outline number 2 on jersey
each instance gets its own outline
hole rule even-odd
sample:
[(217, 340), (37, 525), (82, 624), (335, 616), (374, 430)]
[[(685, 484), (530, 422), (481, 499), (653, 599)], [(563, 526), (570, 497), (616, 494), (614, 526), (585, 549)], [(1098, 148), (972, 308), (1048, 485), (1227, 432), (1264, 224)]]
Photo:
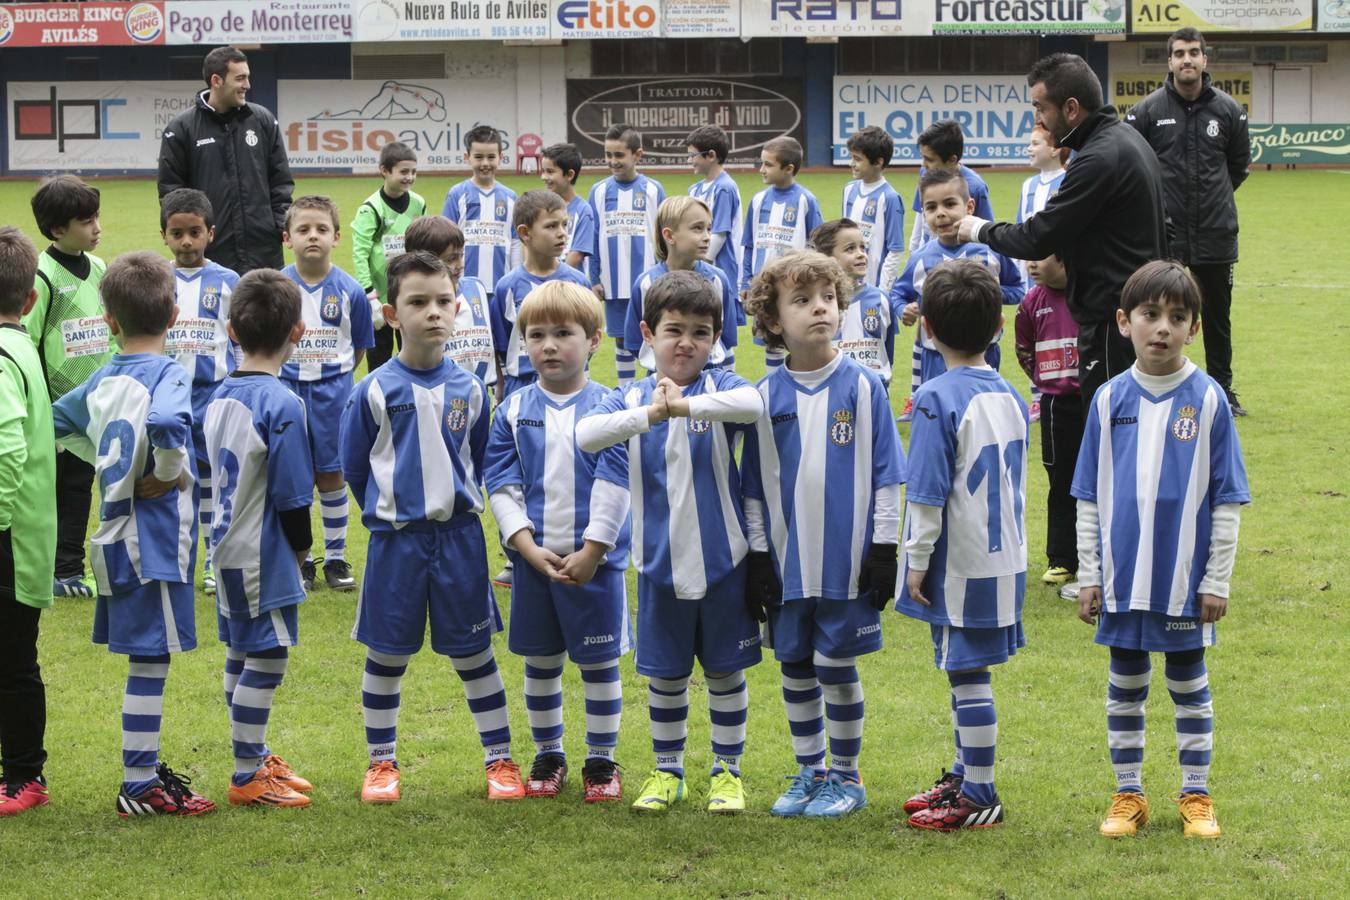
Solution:
[(967, 479), (967, 490), (974, 496), (982, 483), (987, 482), (988, 553), (1002, 552), (1002, 514), (1001, 493), (1005, 487), (1011, 491), (1014, 499), (1014, 513), (1017, 524), (1019, 543), (1024, 542), (1022, 509), (1023, 499), (1020, 489), (1025, 452), (1025, 441), (1018, 439), (1008, 443), (1000, 457), (999, 444), (993, 443), (983, 446), (978, 453)]

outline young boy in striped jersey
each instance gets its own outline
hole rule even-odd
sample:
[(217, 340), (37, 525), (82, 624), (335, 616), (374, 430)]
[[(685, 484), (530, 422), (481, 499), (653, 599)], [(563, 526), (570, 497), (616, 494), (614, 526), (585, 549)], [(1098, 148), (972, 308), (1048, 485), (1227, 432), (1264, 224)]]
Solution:
[(192, 375), (193, 429), (196, 468), (201, 497), (199, 517), (203, 533), (203, 589), (208, 595), (216, 591), (216, 581), (212, 569), (212, 535), (213, 484), (203, 429), (207, 405), (218, 386), (236, 366), (235, 348), (227, 330), (232, 289), (240, 277), (235, 272), (205, 258), (205, 250), (214, 236), (213, 209), (204, 192), (182, 187), (167, 194), (161, 201), (161, 234), (174, 256), (177, 319), (168, 333), (165, 351)]
[[(781, 665), (783, 693), (799, 771), (770, 811), (778, 816), (841, 817), (867, 806), (859, 765), (865, 704), (855, 659), (882, 648), (880, 613), (894, 596), (897, 575), (901, 485), (905, 479), (904, 458), (882, 379), (835, 347), (835, 337), (853, 289), (852, 280), (831, 257), (805, 250), (772, 261), (754, 280), (748, 307), (767, 347), (788, 351), (785, 365), (769, 373), (757, 386), (766, 410), (747, 439), (742, 464), (749, 546), (745, 599), (753, 615), (766, 622), (765, 641)], [(832, 761), (825, 767), (826, 731)]]
[(395, 331), (385, 328), (381, 307), (387, 290), (387, 262), (404, 251), (404, 235), (411, 222), (426, 213), (426, 201), (411, 189), (417, 177), (417, 157), (413, 149), (400, 142), (391, 142), (381, 148), (377, 169), (384, 184), (359, 206), (351, 224), (353, 275), (364, 288), (371, 303), (375, 342), (368, 355), (368, 371), (373, 371), (389, 359), (394, 351)]
[[(361, 284), (331, 262), (332, 250), (340, 239), (338, 208), (327, 196), (306, 196), (296, 199), (287, 212), (284, 241), (294, 252), (296, 261), (283, 272), (300, 287), (306, 329), (281, 372), (281, 378), (304, 402), (324, 532), (323, 575), (329, 588), (339, 591), (353, 591), (357, 585), (344, 556), (348, 523), (348, 498), (339, 455), (338, 429), (343, 409), (352, 390), (353, 372), (374, 342), (371, 307)], [(302, 580), (307, 591), (313, 590), (317, 574), (315, 561), (307, 557), (302, 566)]]
[(432, 651), (449, 657), (464, 686), (468, 705), (483, 746), (488, 799), (511, 800), (525, 797), (518, 766), (511, 757), (506, 695), (490, 641), (502, 624), (489, 584), (485, 539), (479, 516), (484, 506), (480, 483), (489, 428), (489, 397), (481, 380), (445, 357), (445, 344), (452, 332), (458, 298), (443, 262), (424, 250), (398, 256), (390, 265), (386, 319), (403, 334), (400, 354), (356, 385), (345, 410), (341, 428), (342, 464), (370, 535), (367, 564), (352, 637), (368, 647), (362, 688), (362, 705), (370, 760), (360, 797), (367, 803), (391, 803), (400, 798), (400, 774), (395, 753), (401, 682), (411, 656), (420, 650), (430, 620)]
[(97, 527), (91, 538), (91, 559), (98, 587), (92, 640), (129, 657), (129, 671), (122, 712), (123, 781), (116, 800), (117, 815), (196, 815), (214, 810), (214, 804), (187, 787), (191, 780), (175, 774), (157, 757), (164, 691), (171, 655), (196, 647), (193, 580), (197, 533), (197, 489), (193, 469), (191, 378), (164, 353), (167, 330), (175, 320), (174, 275), (166, 259), (145, 250), (116, 258), (101, 283), (105, 323), (121, 346), (110, 362), (53, 404), (54, 430), (58, 441), (95, 467), (102, 494)]
[(488, 125), (479, 125), (469, 131), (465, 138), (466, 162), (474, 174), (450, 189), (441, 213), (461, 228), (465, 236), (465, 274), (481, 281), (489, 292), (495, 288), (497, 281), (519, 262), (520, 249), (512, 229), (516, 193), (496, 180), (505, 143), (502, 132)]
[(554, 280), (533, 290), (517, 312), (517, 322), (538, 380), (511, 394), (496, 411), (487, 448), (485, 480), (495, 520), (514, 566), (509, 637), (510, 650), (525, 657), (525, 703), (537, 752), (526, 786), (526, 796), (554, 797), (563, 789), (568, 771), (563, 743), (562, 674), (567, 656), (580, 670), (584, 685), (587, 750), (582, 775), (586, 803), (622, 799), (621, 779), (614, 758), (622, 708), (619, 660), (632, 646), (625, 582), (630, 536), (627, 489), (595, 477), (597, 455), (576, 449), (575, 423), (605, 398), (610, 391), (590, 380), (585, 366), (601, 341), (602, 308), (588, 287)]
[(923, 328), (946, 361), (946, 372), (923, 385), (914, 397), (916, 414), (911, 432), (904, 532), (905, 565), (896, 610), (930, 625), (936, 666), (948, 674), (956, 740), (956, 762), (933, 786), (905, 802), (911, 827), (945, 831), (1001, 825), (1004, 811), (993, 782), (997, 725), (989, 666), (1005, 662), (1025, 644), (1021, 621), (1026, 571), (1025, 508), (1027, 410), (1018, 393), (985, 362), (985, 349), (1003, 324), (1001, 292), (997, 280), (980, 261), (963, 259), (945, 263), (930, 274), (924, 287)]
[(861, 229), (851, 219), (843, 218), (824, 223), (811, 234), (811, 244), (814, 249), (836, 261), (847, 276), (850, 293), (847, 308), (842, 314), (837, 342), (839, 350), (880, 376), (884, 387), (889, 385), (893, 365), (895, 336), (898, 329), (898, 317), (892, 309), (890, 299), (878, 289), (865, 281), (868, 262), (867, 245)]
[[(489, 314), (491, 295), (477, 279), (463, 275), (464, 239), (462, 231), (452, 222), (443, 216), (421, 216), (410, 224), (404, 237), (406, 252), (425, 251), (439, 258), (445, 266), (454, 286), (459, 305), (451, 336), (446, 345), (446, 357), (476, 375), (491, 389), (498, 383), (498, 369)], [(383, 306), (379, 315), (383, 319)]]
[(540, 176), (546, 188), (559, 196), (566, 205), (568, 220), (568, 242), (564, 256), (558, 260), (582, 272), (588, 271), (587, 259), (594, 249), (596, 224), (594, 211), (586, 198), (576, 192), (575, 185), (582, 168), (582, 159), (576, 147), (568, 142), (548, 146), (541, 151)]
[(290, 647), (298, 643), (298, 606), (305, 596), (299, 565), (310, 548), (314, 475), (302, 401), (279, 380), (279, 371), (304, 331), (299, 288), (278, 271), (253, 270), (237, 283), (229, 318), (230, 334), (243, 351), (240, 365), (219, 387), (205, 412), (203, 432), (209, 462), (220, 475), (220, 499), (208, 524), (217, 540), (218, 637), (225, 646), (224, 689), (236, 766), (227, 797), (232, 805), (308, 807), (310, 784), (267, 747), (266, 728), (275, 694), (285, 675)]
[[(700, 179), (690, 186), (688, 195), (702, 201), (708, 207), (711, 219), (709, 243), (704, 257), (725, 274), (733, 289), (739, 285), (739, 251), (737, 239), (741, 226), (741, 199), (737, 183), (724, 169), (729, 150), (729, 138), (723, 129), (715, 125), (703, 125), (693, 130), (686, 139), (687, 153), (691, 166)], [(734, 326), (745, 325), (746, 317), (737, 292), (735, 303), (736, 315)], [(729, 320), (723, 331), (735, 336), (733, 323)]]
[[(789, 252), (806, 248), (808, 235), (823, 222), (815, 196), (795, 180), (804, 159), (804, 152), (799, 142), (792, 137), (777, 137), (766, 143), (761, 152), (760, 174), (767, 187), (753, 197), (746, 211), (741, 241), (743, 252), (739, 286), (742, 305), (747, 301), (752, 280), (769, 262)], [(767, 368), (781, 366), (784, 355), (781, 351), (766, 348), (765, 361)]]
[(492, 295), (490, 311), (494, 343), (503, 372), (498, 393), (500, 401), (537, 378), (518, 318), (519, 309), (528, 294), (539, 286), (556, 280), (590, 287), (585, 275), (560, 260), (567, 245), (567, 214), (565, 205), (559, 196), (547, 190), (537, 189), (525, 193), (516, 204), (513, 225), (515, 235), (524, 252), (524, 261), (499, 281)]
[(605, 159), (613, 175), (594, 185), (588, 198), (596, 219), (595, 245), (588, 262), (588, 275), (596, 295), (605, 302), (606, 334), (614, 340), (617, 378), (620, 387), (633, 383), (636, 375), (636, 347), (626, 347), (624, 332), (632, 285), (637, 276), (655, 264), (653, 244), (657, 211), (665, 198), (663, 186), (637, 171), (643, 152), (641, 133), (628, 124), (616, 124), (606, 131), (604, 147)]
[(1071, 493), (1078, 499), (1079, 617), (1097, 625), (1096, 642), (1111, 648), (1107, 702), (1108, 747), (1118, 787), (1100, 831), (1109, 838), (1133, 835), (1148, 819), (1148, 805), (1143, 792), (1144, 709), (1149, 690), (1152, 652), (1164, 652), (1166, 686), (1175, 706), (1176, 742), (1182, 776), (1179, 804), (1185, 837), (1215, 838), (1221, 834), (1208, 790), (1213, 728), (1213, 708), (1204, 651), (1215, 642), (1216, 622), (1226, 615), (1239, 529), (1240, 507), (1251, 500), (1240, 443), (1223, 387), (1183, 356), (1198, 330), (1203, 299), (1196, 282), (1180, 263), (1155, 260), (1135, 271), (1123, 289), (1116, 321), (1138, 354), (1136, 364), (1098, 390), (1091, 404)]
[(740, 812), (746, 803), (739, 762), (744, 748), (748, 698), (744, 670), (760, 661), (760, 636), (744, 602), (747, 546), (739, 480), (733, 452), (740, 436), (763, 412), (763, 400), (749, 383), (727, 368), (704, 369), (723, 324), (721, 302), (707, 279), (693, 272), (673, 271), (656, 280), (645, 299), (643, 337), (652, 343), (657, 371), (633, 385), (615, 390), (578, 423), (575, 439), (583, 452), (602, 452), (595, 476), (632, 492), (634, 563), (638, 571), (637, 671), (649, 680), (649, 711), (656, 766), (645, 782), (633, 809), (661, 813), (685, 796), (684, 753), (687, 734), (689, 680), (696, 657), (703, 667), (711, 722), (713, 760), (708, 809), (718, 813)]
[(904, 205), (897, 192), (885, 179), (884, 170), (892, 159), (894, 144), (889, 134), (877, 126), (867, 126), (850, 137), (847, 143), (854, 180), (847, 183), (842, 194), (842, 216), (855, 222), (862, 232), (867, 249), (867, 269), (864, 279), (866, 284), (887, 294), (903, 266), (906, 243), (904, 232)]

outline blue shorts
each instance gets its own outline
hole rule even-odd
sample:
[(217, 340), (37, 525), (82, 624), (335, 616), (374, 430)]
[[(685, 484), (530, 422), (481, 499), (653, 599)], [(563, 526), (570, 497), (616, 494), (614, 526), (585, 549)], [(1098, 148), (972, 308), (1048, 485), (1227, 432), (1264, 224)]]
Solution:
[(196, 646), (194, 598), (194, 587), (190, 584), (150, 581), (125, 593), (97, 597), (92, 639), (95, 644), (106, 644), (111, 652), (130, 655), (155, 656), (191, 650)]
[(1100, 612), (1095, 642), (1108, 647), (1155, 652), (1171, 652), (1193, 650), (1216, 644), (1216, 627), (1214, 623), (1203, 623), (1197, 618), (1169, 617), (1162, 613), (1138, 610), (1132, 610), (1116, 613)]
[(1014, 625), (990, 628), (975, 628), (930, 624), (935, 651), (935, 665), (943, 671), (960, 671), (979, 668), (1004, 663), (1026, 644), (1022, 625), (1020, 620)]
[(844, 658), (872, 653), (882, 648), (881, 614), (865, 596), (852, 599), (828, 599), (808, 598), (785, 601), (781, 607), (769, 610), (764, 629), (764, 645), (774, 650), (774, 658), (781, 662), (795, 662), (811, 659), (816, 650), (826, 657)]
[(632, 648), (632, 628), (627, 606), (624, 570), (598, 568), (591, 582), (580, 587), (558, 584), (544, 576), (512, 551), (513, 568), (508, 646), (512, 653), (523, 656), (549, 656), (566, 651), (573, 663), (586, 664), (616, 660)]
[[(621, 342), (624, 337), (626, 322), (630, 304), (630, 298), (612, 299), (607, 297), (604, 301), (606, 335)], [(638, 348), (626, 348), (636, 353)]]
[(452, 657), (471, 656), (489, 647), (492, 635), (503, 628), (490, 585), (483, 530), (478, 515), (467, 512), (445, 523), (418, 522), (407, 525), (398, 532), (371, 532), (353, 638), (374, 650), (393, 655), (411, 655), (421, 649), (429, 620), (433, 652)]
[(298, 604), (288, 604), (262, 613), (256, 617), (228, 618), (217, 611), (218, 639), (231, 649), (244, 652), (255, 652), (282, 647), (290, 647), (298, 645)]
[(204, 424), (207, 406), (222, 382), (199, 382), (193, 381), (191, 395), (193, 425), (192, 429), (198, 477), (206, 477), (210, 473), (207, 444), (204, 433)]
[(341, 472), (339, 432), (342, 414), (353, 388), (353, 378), (351, 372), (316, 381), (307, 382), (282, 379), (285, 383), (304, 403), (309, 440), (316, 473)]
[(514, 376), (503, 372), (501, 376), (503, 389), (503, 401), (513, 393), (535, 383), (538, 379), (537, 373), (531, 373), (525, 376)]
[(761, 661), (761, 638), (756, 620), (749, 615), (744, 602), (745, 566), (742, 562), (721, 582), (711, 586), (703, 599), (695, 600), (677, 598), (672, 590), (654, 586), (640, 574), (638, 581), (638, 601), (636, 667), (638, 673), (647, 677), (678, 678), (691, 674), (696, 657), (705, 672), (726, 673), (747, 668)]

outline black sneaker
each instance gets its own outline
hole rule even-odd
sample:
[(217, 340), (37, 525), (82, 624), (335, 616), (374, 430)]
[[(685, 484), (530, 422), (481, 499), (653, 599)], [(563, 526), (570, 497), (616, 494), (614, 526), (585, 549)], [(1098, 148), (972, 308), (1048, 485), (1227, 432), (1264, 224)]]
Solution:
[(1232, 415), (1236, 417), (1244, 417), (1250, 414), (1240, 403), (1237, 394), (1229, 390), (1227, 397)]
[(316, 563), (312, 560), (305, 560), (301, 565), (302, 584), (306, 593), (311, 593), (315, 590), (316, 574)]
[(324, 576), (327, 586), (334, 591), (347, 592), (355, 589), (356, 583), (351, 571), (351, 565), (344, 560), (324, 561), (323, 568)]

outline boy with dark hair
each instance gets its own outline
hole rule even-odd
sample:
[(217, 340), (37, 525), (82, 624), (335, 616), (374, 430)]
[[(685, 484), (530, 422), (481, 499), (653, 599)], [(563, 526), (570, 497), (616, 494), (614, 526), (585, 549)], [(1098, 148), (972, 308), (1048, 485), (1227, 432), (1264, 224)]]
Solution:
[(955, 724), (957, 759), (932, 788), (910, 798), (904, 806), (912, 827), (943, 831), (1002, 825), (1003, 809), (993, 783), (997, 721), (988, 666), (1004, 662), (1025, 644), (1021, 621), (1026, 569), (1025, 511), (1027, 408), (1018, 393), (985, 362), (985, 351), (1003, 325), (1001, 290), (993, 274), (979, 260), (959, 259), (939, 265), (925, 281), (922, 329), (945, 359), (946, 371), (918, 389), (911, 432), (904, 537), (905, 561), (896, 610), (930, 625), (936, 667), (948, 673)]
[(304, 332), (299, 288), (276, 270), (257, 269), (240, 279), (233, 297), (229, 329), (243, 352), (240, 366), (216, 392), (206, 412), (204, 430), (210, 464), (222, 474), (220, 499), (210, 524), (215, 540), (218, 578), (218, 637), (225, 646), (224, 691), (230, 719), (235, 768), (227, 797), (233, 806), (308, 807), (310, 785), (267, 747), (266, 728), (275, 694), (287, 670), (289, 647), (298, 644), (298, 606), (305, 596), (299, 565), (309, 550), (314, 477), (303, 404), (279, 379), (281, 367)]
[(477, 125), (465, 135), (465, 158), (473, 176), (453, 186), (447, 194), (441, 213), (463, 229), (465, 239), (465, 274), (479, 280), (489, 292), (495, 289), (497, 281), (519, 262), (520, 249), (512, 230), (516, 193), (496, 180), (505, 143), (502, 132), (489, 125)]
[(576, 192), (575, 185), (582, 168), (582, 159), (575, 145), (561, 143), (548, 146), (541, 151), (540, 176), (546, 188), (562, 198), (567, 207), (569, 239), (565, 256), (559, 260), (581, 271), (585, 271), (587, 257), (592, 253), (595, 237), (595, 214), (588, 201)]
[[(104, 262), (90, 252), (100, 243), (100, 192), (72, 175), (59, 175), (45, 181), (32, 198), (32, 209), (40, 233), (53, 242), (39, 257), (34, 287), (38, 297), (21, 322), (40, 354), (50, 400), (54, 402), (82, 384), (111, 358), (109, 337), (98, 287), (107, 267)], [(58, 452), (56, 462), (57, 549), (53, 583), (54, 597), (94, 597), (93, 578), (85, 575), (85, 544), (95, 470), (71, 452)]]
[(36, 302), (35, 275), (38, 263), (36, 248), (16, 227), (0, 227), (0, 816), (15, 815), (49, 802), (43, 767), (47, 758), (44, 742), (46, 719), (45, 690), (37, 657), (40, 611), (54, 604), (50, 584), (56, 549), (55, 446), (50, 400), (44, 385), (42, 361), (20, 322), (24, 313)]
[(405, 235), (405, 252), (426, 251), (439, 258), (445, 266), (453, 284), (459, 304), (451, 335), (446, 345), (446, 356), (484, 381), (490, 389), (500, 380), (490, 318), (491, 295), (478, 279), (463, 275), (464, 253), (464, 235), (458, 226), (442, 215), (421, 216), (411, 223)]
[(365, 289), (372, 308), (371, 315), (375, 332), (375, 342), (367, 357), (367, 370), (372, 371), (389, 359), (393, 352), (395, 335), (392, 329), (386, 329), (381, 309), (387, 288), (387, 262), (404, 251), (404, 234), (411, 222), (426, 213), (426, 201), (411, 189), (417, 177), (417, 156), (413, 149), (400, 142), (392, 142), (381, 147), (378, 168), (384, 185), (360, 204), (352, 223), (354, 276)]
[(194, 455), (190, 379), (178, 364), (164, 355), (166, 333), (175, 321), (174, 276), (166, 259), (144, 250), (117, 257), (101, 283), (107, 328), (119, 341), (121, 352), (53, 405), (54, 429), (57, 440), (96, 466), (102, 495), (97, 528), (91, 539), (91, 558), (99, 587), (92, 640), (129, 657), (129, 671), (122, 712), (124, 778), (115, 803), (118, 816), (195, 815), (214, 810), (214, 803), (190, 791), (190, 780), (176, 775), (157, 757), (164, 690), (171, 654), (196, 647), (193, 578), (197, 538), (197, 489), (191, 461)]
[[(705, 258), (723, 272), (732, 286), (739, 285), (739, 264), (736, 234), (740, 226), (741, 200), (737, 183), (724, 169), (729, 149), (729, 138), (723, 129), (715, 125), (704, 125), (693, 130), (686, 139), (688, 158), (693, 169), (701, 179), (689, 187), (689, 195), (704, 202), (711, 213), (710, 241)], [(745, 313), (738, 296), (736, 306), (736, 326), (746, 324)]]
[(903, 266), (905, 243), (903, 229), (904, 208), (898, 193), (885, 179), (884, 170), (893, 157), (894, 144), (889, 134), (878, 126), (867, 126), (850, 137), (847, 143), (854, 179), (844, 186), (842, 201), (842, 215), (856, 223), (863, 233), (868, 255), (868, 266), (863, 282), (887, 294)]
[[(941, 170), (959, 173), (967, 183), (969, 196), (975, 204), (975, 215), (985, 219), (992, 219), (993, 213), (987, 184), (978, 173), (961, 163), (964, 147), (964, 134), (961, 126), (956, 120), (946, 119), (932, 123), (920, 135), (917, 141), (923, 164), (919, 174), (921, 179), (928, 171)], [(923, 216), (919, 215), (915, 220), (909, 244), (911, 255), (935, 236), (926, 226)], [(912, 208), (917, 213), (922, 213), (922, 196), (917, 186)]]

